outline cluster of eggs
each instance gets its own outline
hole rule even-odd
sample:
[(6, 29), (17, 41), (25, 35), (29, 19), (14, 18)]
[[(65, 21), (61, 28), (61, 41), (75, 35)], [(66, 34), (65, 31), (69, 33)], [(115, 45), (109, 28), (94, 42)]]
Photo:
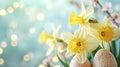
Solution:
[(82, 64), (76, 61), (76, 56), (73, 57), (70, 64), (70, 67), (117, 67), (117, 63), (115, 58), (111, 52), (105, 49), (100, 49), (95, 55), (93, 60), (93, 64), (92, 65), (88, 59), (85, 63)]

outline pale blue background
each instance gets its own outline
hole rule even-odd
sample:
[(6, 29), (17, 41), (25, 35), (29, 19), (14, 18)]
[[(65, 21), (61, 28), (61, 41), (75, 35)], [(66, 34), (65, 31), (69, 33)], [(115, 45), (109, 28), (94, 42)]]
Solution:
[[(39, 40), (39, 34), (44, 30), (51, 34), (52, 33), (51, 24), (53, 24), (57, 27), (60, 23), (62, 26), (60, 33), (68, 31), (74, 32), (73, 31), (79, 26), (75, 25), (72, 27), (69, 26), (68, 21), (69, 16), (71, 11), (75, 11), (78, 15), (80, 12), (80, 10), (74, 6), (69, 4), (69, 1), (71, 0), (0, 0), (0, 9), (7, 9), (7, 7), (11, 5), (13, 2), (17, 1), (23, 3), (24, 5), (23, 7), (15, 9), (13, 13), (12, 14), (8, 14), (5, 16), (0, 16), (0, 44), (2, 41), (6, 41), (7, 43), (7, 47), (2, 50), (4, 51), (2, 55), (0, 55), (0, 58), (4, 58), (5, 62), (5, 64), (4, 65), (0, 65), (0, 67), (38, 67), (38, 65), (42, 63), (42, 61), (45, 57), (45, 52), (47, 49), (47, 45), (44, 44), (40, 45)], [(32, 21), (30, 19), (31, 16), (27, 15), (27, 13), (34, 14), (34, 13), (38, 13), (40, 12), (44, 14), (44, 19), (41, 21), (37, 21), (39, 20), (35, 19)], [(10, 38), (12, 34), (14, 34), (18, 35), (18, 43), (16, 47), (12, 47), (11, 44), (11, 40)], [(106, 1), (111, 1), (113, 5), (113, 7), (117, 7), (112, 9), (116, 10), (120, 11), (120, 0), (103, 0)], [(23, 60), (23, 56), (29, 52), (33, 54), (33, 56), (28, 62), (24, 62)], [(14, 22), (18, 25), (17, 26), (15, 29), (11, 29), (10, 26), (11, 21), (16, 21)], [(35, 28), (36, 32), (34, 34), (30, 34), (29, 31), (30, 28)], [(51, 9), (47, 9), (46, 7), (49, 2), (52, 6), (52, 8)], [(95, 16), (99, 19), (103, 18), (104, 17)], [(87, 0), (86, 0), (86, 2), (90, 2)], [(101, 3), (102, 0), (100, 0)]]

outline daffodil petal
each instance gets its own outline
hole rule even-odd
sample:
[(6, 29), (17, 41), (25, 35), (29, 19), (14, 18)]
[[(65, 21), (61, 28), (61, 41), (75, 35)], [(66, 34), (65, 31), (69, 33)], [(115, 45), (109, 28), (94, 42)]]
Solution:
[(82, 15), (83, 16), (87, 15), (86, 14), (85, 6), (83, 2), (81, 3)]
[(96, 31), (99, 29), (99, 24), (97, 23), (91, 23), (90, 26), (87, 31), (88, 31), (89, 35), (94, 36), (92, 37), (98, 38), (96, 37), (97, 35)]
[(87, 37), (87, 32), (85, 28), (83, 27), (81, 27), (77, 30), (76, 30), (74, 35), (79, 38), (86, 39)]
[(100, 23), (102, 26), (104, 23), (104, 26), (108, 26), (112, 25), (112, 24), (109, 19), (105, 17)]
[(46, 54), (46, 56), (49, 56), (52, 52), (54, 48), (49, 48)]
[(55, 39), (58, 35), (58, 33), (61, 27), (61, 25), (59, 25), (56, 29), (53, 24), (52, 26), (51, 24), (51, 26), (53, 30), (53, 35)]
[(88, 52), (88, 50), (84, 50), (84, 57), (83, 55), (85, 62), (87, 60)]
[(48, 42), (45, 43), (47, 43), (49, 47), (53, 47), (58, 43), (53, 40), (50, 39), (46, 41)]
[(93, 51), (94, 50), (98, 47), (99, 40), (98, 40), (95, 38), (91, 36), (90, 35), (86, 41), (86, 46), (89, 52)]
[(88, 52), (84, 51), (80, 53), (75, 55), (76, 56), (76, 60), (80, 63), (84, 63), (87, 59), (87, 53)]
[(73, 53), (67, 49), (67, 51), (65, 55), (67, 57), (69, 57), (75, 54)]
[(69, 32), (65, 32), (67, 33), (62, 33), (61, 36), (64, 41), (68, 43), (73, 37), (73, 34)]
[(113, 28), (114, 33), (113, 40), (120, 38), (120, 30), (117, 28)]
[(98, 23), (91, 23), (90, 25), (90, 29), (92, 29), (96, 30), (100, 28), (100, 24)]
[(91, 8), (87, 11), (87, 15), (86, 13), (85, 18), (87, 18), (86, 20), (88, 23), (88, 21), (94, 12), (94, 10), (95, 9)]

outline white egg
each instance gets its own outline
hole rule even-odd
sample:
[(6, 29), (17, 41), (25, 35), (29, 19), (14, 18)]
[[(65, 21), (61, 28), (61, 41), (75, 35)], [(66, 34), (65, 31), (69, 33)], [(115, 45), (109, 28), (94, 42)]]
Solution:
[(93, 67), (117, 67), (117, 63), (116, 60), (111, 52), (105, 49), (100, 49), (95, 55), (93, 61)]
[(71, 61), (70, 63), (70, 67), (91, 67), (91, 62), (90, 64), (89, 60), (86, 60), (86, 62), (82, 64), (83, 63), (79, 63), (76, 59), (76, 56), (74, 56)]

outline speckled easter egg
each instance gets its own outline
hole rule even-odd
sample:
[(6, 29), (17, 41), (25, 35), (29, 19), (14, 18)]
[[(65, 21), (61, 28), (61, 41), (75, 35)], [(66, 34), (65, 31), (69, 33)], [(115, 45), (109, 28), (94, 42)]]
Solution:
[(117, 63), (116, 60), (111, 52), (105, 49), (100, 49), (95, 55), (93, 61), (93, 67), (117, 67)]
[(76, 59), (76, 56), (74, 56), (71, 61), (70, 63), (70, 67), (91, 67), (91, 64), (89, 60), (86, 60), (86, 62), (82, 64), (83, 63), (79, 63)]

